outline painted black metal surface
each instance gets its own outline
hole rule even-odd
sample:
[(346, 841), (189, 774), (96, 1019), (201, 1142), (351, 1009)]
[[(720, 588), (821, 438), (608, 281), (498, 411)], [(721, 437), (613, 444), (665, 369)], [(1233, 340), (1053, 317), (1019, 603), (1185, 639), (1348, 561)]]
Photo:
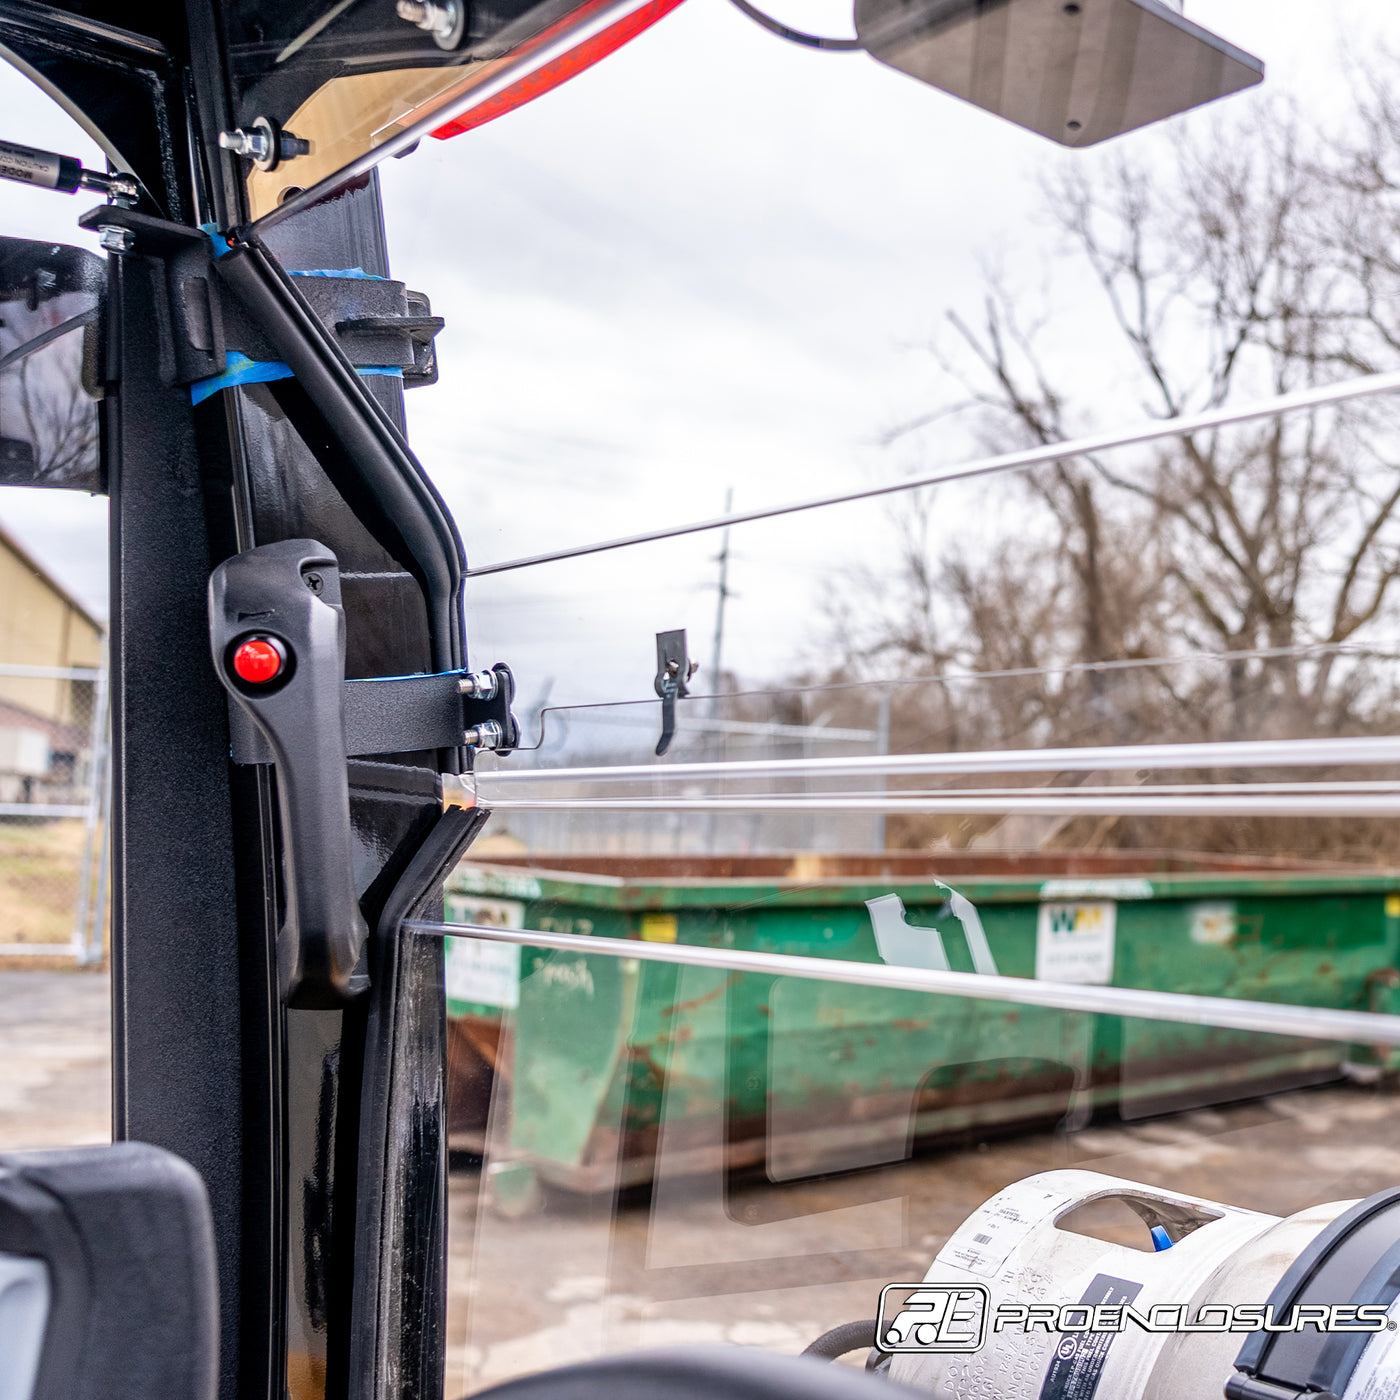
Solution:
[(189, 179), (190, 154), (185, 123), (185, 86), (180, 58), (184, 48), (185, 25), (181, 7), (163, 3), (143, 4), (136, 12), (130, 5), (104, 4), (54, 6), (23, 0), (0, 0), (0, 52), (44, 83), (100, 137), (109, 154), (140, 180), (151, 211), (176, 219), (187, 219), (191, 211)]
[(256, 798), (236, 803), (231, 784), (224, 696), (210, 665), (203, 600), (220, 540), (233, 534), (213, 455), (200, 452), (187, 394), (159, 383), (154, 304), (160, 268), (135, 258), (113, 263), (105, 436), (112, 508), (111, 662), (113, 671), (113, 1074), (115, 1135), (163, 1146), (189, 1161), (204, 1179), (213, 1214), (220, 1283), (221, 1395), (266, 1393), (269, 1338), (278, 1329), (277, 1135), (281, 1080), (271, 946), (258, 875), (262, 861)]
[[(294, 1400), (345, 1395), (357, 1379), (349, 1355), (357, 1329), (351, 1317), (362, 1137), (379, 1114), (379, 1132), (396, 1136), (406, 1155), (394, 1164), (409, 1198), (436, 1200), (440, 1167), (433, 1133), (421, 1127), (440, 1121), (444, 1021), (438, 953), (415, 945), (404, 949), (390, 1023), (395, 1043), (414, 1048), (413, 1081), (431, 1090), (412, 1099), (362, 1092), (362, 1073), (381, 1073), (382, 1038), (366, 1053), (368, 1005), (341, 1013), (288, 1011), (285, 1018), (289, 1072), (285, 1123), (288, 1170), (288, 1385)], [(444, 645), (442, 624), (430, 626), (430, 605), (406, 561), (392, 554), (341, 494), (285, 412), (288, 397), (261, 386), (239, 391), (249, 512), (256, 541), (306, 534), (333, 547), (339, 560), (347, 628), (347, 677), (371, 677), (431, 670)], [(356, 890), (372, 928), (415, 851), (439, 819), (434, 752), (352, 767), (350, 796)], [(389, 275), (376, 183), (372, 183), (281, 227), (271, 248), (284, 270), (357, 267), (380, 276)], [(421, 1224), (395, 1215), (388, 1244), (399, 1264), (380, 1287), (422, 1293), (438, 1309), (438, 1295), (414, 1271), (434, 1268), (444, 1244), (438, 1219), (425, 1239)], [(402, 427), (402, 392), (395, 380), (364, 380), (391, 427)], [(431, 1398), (441, 1387), (441, 1367), (422, 1377), (418, 1393)], [(415, 1128), (391, 1124), (390, 1115), (407, 1112)]]
[[(219, 1278), (221, 1400), (321, 1400), (322, 1395), (439, 1394), (443, 1316), (442, 1101), (444, 1018), (440, 948), (421, 939), (378, 954), (386, 973), (378, 997), (336, 1010), (290, 1009), (280, 1000), (273, 949), (287, 898), (276, 780), (270, 769), (231, 766), (226, 700), (210, 660), (205, 595), (211, 570), (238, 552), (290, 538), (317, 539), (338, 559), (345, 619), (345, 675), (353, 679), (464, 667), (458, 599), (462, 556), (454, 527), (403, 441), (402, 386), (386, 375), (362, 382), (284, 273), (337, 268), (389, 275), (375, 180), (286, 221), (249, 261), (254, 316), (302, 379), (222, 390), (194, 407), (186, 381), (206, 365), (193, 352), (177, 364), (170, 318), (186, 291), (170, 260), (202, 258), (200, 223), (229, 228), (245, 218), (240, 164), (217, 145), (239, 106), (225, 28), (235, 7), (240, 44), (289, 14), (285, 6), (157, 3), (137, 10), (98, 0), (57, 8), (0, 0), (0, 48), (54, 90), (144, 182), (140, 212), (186, 226), (164, 246), (111, 260), (101, 436), (112, 501), (112, 651), (114, 678), (114, 1130), (171, 1149), (194, 1164), (209, 1191)], [(477, 813), (442, 818), (436, 772), (461, 756), (435, 749), (349, 764), (350, 880), (369, 927), (379, 926), (388, 902), (432, 903), (431, 883), (484, 819)], [(365, 1210), (378, 1219), (373, 1287), (354, 1289), (358, 1221)], [(351, 1343), (364, 1318), (378, 1341), (369, 1372), (352, 1374)], [(340, 312), (352, 338), (382, 334), (358, 306)], [(419, 35), (381, 5), (376, 22), (415, 43)], [(430, 311), (418, 304), (410, 335), (428, 336)], [(365, 1174), (364, 1144), (375, 1143), (375, 1171)]]
[(449, 670), (463, 664), (460, 600), (464, 563), (460, 541), (446, 509), (404, 442), (399, 423), (395, 423), (368, 396), (344, 352), (267, 249), (259, 244), (239, 245), (215, 263), (217, 271), (295, 374), (295, 379), (277, 381), (270, 388), (337, 491), (401, 565), (413, 573), (426, 598), (432, 670)]

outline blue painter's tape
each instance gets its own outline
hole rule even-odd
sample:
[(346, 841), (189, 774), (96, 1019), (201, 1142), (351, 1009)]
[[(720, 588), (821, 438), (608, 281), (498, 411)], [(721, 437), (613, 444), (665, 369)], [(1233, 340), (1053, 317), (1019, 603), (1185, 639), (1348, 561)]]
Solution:
[[(219, 375), (194, 383), (190, 390), (192, 404), (197, 405), (224, 388), (242, 385), (271, 382), (292, 376), (292, 369), (283, 362), (258, 362), (240, 352), (227, 353), (225, 371)], [(289, 275), (297, 277), (339, 278), (371, 280), (388, 280), (355, 267), (350, 269), (293, 271)], [(214, 224), (205, 224), (200, 227), (210, 238), (216, 258), (228, 252), (230, 246)], [(361, 375), (383, 375), (402, 379), (403, 371), (400, 367), (382, 366), (357, 367), (356, 372)]]
[[(292, 377), (292, 369), (284, 362), (265, 362), (255, 361), (240, 352), (228, 352), (226, 359), (226, 369), (223, 373), (190, 385), (191, 401), (195, 406), (224, 388), (274, 381)], [(402, 378), (404, 372), (400, 367), (380, 366), (358, 367), (356, 372), (361, 375), (381, 375)]]
[(215, 258), (219, 258), (230, 251), (230, 245), (226, 237), (218, 231), (217, 224), (211, 223), (200, 224), (201, 231), (205, 233), (210, 240)]
[(368, 280), (389, 280), (380, 276), (368, 273), (358, 267), (348, 269), (334, 270), (304, 270), (290, 271), (289, 275), (297, 277), (332, 278), (338, 278)]

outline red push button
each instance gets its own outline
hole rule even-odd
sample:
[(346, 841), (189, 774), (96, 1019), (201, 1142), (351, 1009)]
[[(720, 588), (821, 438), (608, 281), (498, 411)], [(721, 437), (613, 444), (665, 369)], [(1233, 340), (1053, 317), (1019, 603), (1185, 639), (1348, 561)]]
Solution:
[(263, 685), (277, 678), (281, 673), (285, 664), (282, 649), (267, 638), (251, 638), (237, 647), (233, 655), (232, 664), (235, 674), (247, 684)]

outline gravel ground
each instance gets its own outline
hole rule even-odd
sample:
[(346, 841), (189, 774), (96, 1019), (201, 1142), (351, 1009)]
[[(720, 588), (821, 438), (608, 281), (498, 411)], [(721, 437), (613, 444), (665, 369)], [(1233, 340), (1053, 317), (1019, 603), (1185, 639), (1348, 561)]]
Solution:
[[(450, 1205), (449, 1394), (600, 1351), (681, 1342), (730, 1342), (795, 1352), (830, 1325), (873, 1314), (881, 1283), (921, 1275), (953, 1228), (997, 1189), (1036, 1171), (1076, 1165), (1282, 1216), (1322, 1201), (1363, 1196), (1400, 1180), (1400, 1100), (1378, 1091), (1338, 1085), (1130, 1124), (1097, 1125), (1071, 1136), (1026, 1134), (918, 1158), (872, 1174), (782, 1187), (704, 1179), (663, 1180), (650, 1194), (635, 1194), (612, 1221), (611, 1202), (547, 1194), (539, 1210), (510, 1220), (484, 1207), (478, 1171), (454, 1172)], [(0, 1150), (105, 1141), (109, 1134), (108, 979), (95, 973), (0, 972)], [(1106, 1232), (1127, 1242), (1119, 1224)]]
[[(881, 1284), (920, 1278), (953, 1230), (995, 1191), (1034, 1172), (1074, 1166), (1281, 1216), (1321, 1202), (1361, 1197), (1400, 1181), (1400, 1098), (1341, 1084), (1127, 1125), (1095, 1126), (1071, 1136), (1028, 1134), (930, 1155), (857, 1177), (776, 1188), (690, 1180), (670, 1184), (623, 1209), (610, 1230), (607, 1205), (551, 1196), (533, 1217), (505, 1221), (481, 1204), (476, 1176), (457, 1175), (452, 1196), (451, 1380), (457, 1389), (475, 1389), (514, 1374), (609, 1351), (686, 1342), (731, 1342), (795, 1353), (831, 1325), (874, 1315)], [(1145, 1228), (1122, 1207), (1120, 1217), (1096, 1221), (1095, 1235), (1146, 1248)]]
[(110, 1141), (109, 977), (95, 972), (48, 972), (0, 970), (0, 1151)]

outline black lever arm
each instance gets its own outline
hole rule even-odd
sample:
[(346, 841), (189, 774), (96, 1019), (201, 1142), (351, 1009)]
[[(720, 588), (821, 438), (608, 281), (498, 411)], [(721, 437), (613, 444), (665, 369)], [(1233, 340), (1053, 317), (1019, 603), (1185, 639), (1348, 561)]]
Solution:
[(282, 834), (285, 910), (278, 941), (278, 962), (285, 1002), (296, 1007), (338, 1007), (360, 989), (354, 974), (368, 933), (353, 886), (343, 689), (345, 662), (345, 629), (336, 556), (316, 541), (300, 539), (259, 546), (230, 558), (216, 568), (210, 580), (209, 599), (212, 654), (220, 679), (266, 740), (275, 764)]

